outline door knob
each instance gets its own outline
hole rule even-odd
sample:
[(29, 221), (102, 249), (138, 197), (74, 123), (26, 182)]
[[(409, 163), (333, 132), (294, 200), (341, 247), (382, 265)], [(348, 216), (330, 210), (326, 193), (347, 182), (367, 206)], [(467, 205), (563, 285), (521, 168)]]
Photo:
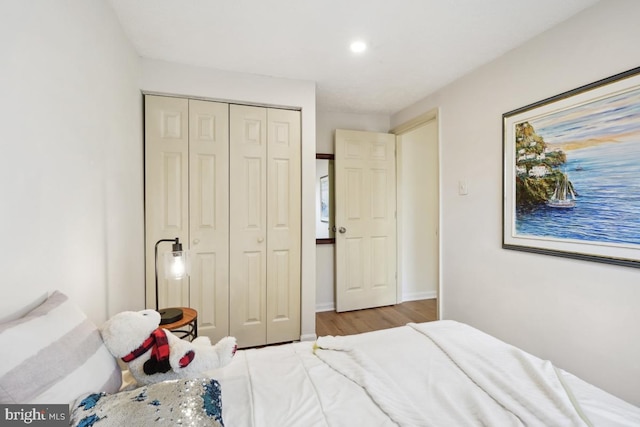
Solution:
[(346, 228), (342, 227), (341, 227), (337, 230), (341, 233), (344, 234), (346, 232)]
[(258, 243), (262, 243), (264, 240), (264, 238), (263, 237), (259, 237), (257, 240)]
[(195, 245), (199, 244), (200, 240), (198, 239), (194, 239), (193, 242), (194, 246)]

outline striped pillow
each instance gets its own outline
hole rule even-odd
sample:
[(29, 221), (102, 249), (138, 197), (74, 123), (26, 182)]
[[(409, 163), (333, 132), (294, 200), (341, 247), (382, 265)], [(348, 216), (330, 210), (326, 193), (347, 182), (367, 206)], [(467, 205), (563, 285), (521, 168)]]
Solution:
[(62, 293), (55, 291), (45, 302), (21, 318), (0, 325), (0, 403), (17, 403), (68, 404), (84, 393), (104, 391), (110, 393), (117, 392), (121, 384), (121, 372), (115, 359), (103, 344), (100, 334), (95, 325)]

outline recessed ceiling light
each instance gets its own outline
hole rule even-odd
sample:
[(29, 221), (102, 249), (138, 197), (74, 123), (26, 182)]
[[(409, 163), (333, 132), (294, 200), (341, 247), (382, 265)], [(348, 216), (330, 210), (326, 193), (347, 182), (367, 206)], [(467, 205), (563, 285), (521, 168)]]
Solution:
[(350, 48), (352, 52), (357, 53), (361, 53), (365, 51), (367, 47), (366, 43), (362, 41), (355, 41), (351, 43)]

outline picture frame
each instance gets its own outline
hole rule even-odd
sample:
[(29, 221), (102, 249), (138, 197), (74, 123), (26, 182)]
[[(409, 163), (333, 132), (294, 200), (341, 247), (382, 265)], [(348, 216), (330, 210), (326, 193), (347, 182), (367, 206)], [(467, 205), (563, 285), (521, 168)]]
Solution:
[(508, 249), (640, 268), (640, 67), (626, 71), (503, 114), (503, 248)]
[(323, 175), (325, 176), (320, 177), (320, 221), (327, 223), (329, 222), (329, 179), (328, 175)]

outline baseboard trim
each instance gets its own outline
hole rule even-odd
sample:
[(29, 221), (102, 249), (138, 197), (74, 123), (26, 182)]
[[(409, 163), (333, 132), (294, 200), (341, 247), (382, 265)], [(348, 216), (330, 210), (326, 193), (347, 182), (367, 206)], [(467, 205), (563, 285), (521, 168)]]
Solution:
[(412, 301), (428, 299), (433, 299), (437, 298), (437, 291), (428, 291), (426, 292), (422, 292), (406, 293), (402, 295), (402, 302), (408, 301)]
[(335, 304), (332, 302), (328, 303), (324, 303), (316, 304), (316, 312), (321, 312), (334, 311), (335, 309)]
[[(433, 299), (437, 298), (437, 291), (428, 291), (426, 292), (416, 292), (403, 294), (401, 302), (421, 300), (428, 299)], [(335, 311), (335, 305), (332, 301), (328, 303), (320, 303), (315, 305), (316, 313), (323, 312), (331, 311)]]

